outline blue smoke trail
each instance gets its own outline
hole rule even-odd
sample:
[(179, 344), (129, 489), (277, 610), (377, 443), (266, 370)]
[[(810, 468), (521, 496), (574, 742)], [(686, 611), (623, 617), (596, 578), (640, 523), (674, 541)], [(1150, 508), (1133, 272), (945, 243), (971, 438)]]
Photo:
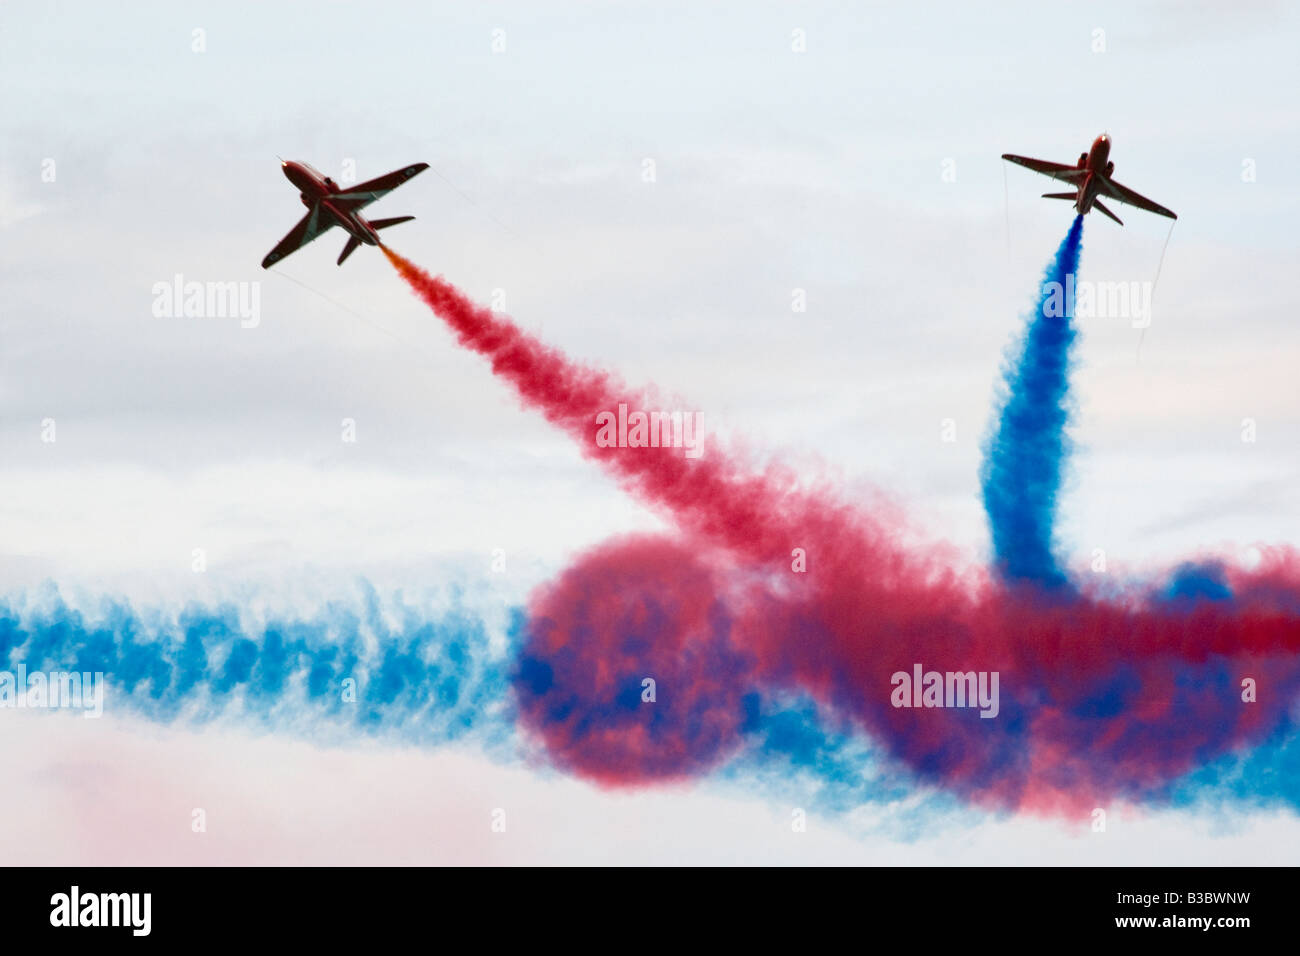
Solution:
[[(103, 673), (106, 684), (104, 712), (133, 714), (158, 723), (203, 726), (219, 722), (334, 744), (365, 739), (430, 746), (464, 743), (499, 761), (517, 760), (523, 751), (509, 687), (519, 668), (518, 649), (527, 623), (524, 607), (508, 609), (504, 649), (493, 649), (485, 621), (460, 604), (434, 614), (399, 602), (383, 603), (367, 584), (359, 605), (338, 601), (309, 616), (252, 621), (235, 606), (138, 609), (122, 599), (105, 599), (89, 611), (73, 607), (54, 589), (37, 600), (0, 600), (0, 671)], [(903, 800), (913, 784), (906, 773), (881, 769), (879, 756), (845, 725), (828, 726), (810, 701), (771, 701), (755, 695), (747, 702), (746, 744), (719, 776), (749, 794), (756, 784), (833, 814)], [(934, 805), (957, 806), (947, 795), (938, 794), (917, 804), (916, 810)], [(893, 817), (880, 823), (895, 828), (909, 824)]]
[[(155, 721), (205, 723), (221, 717), (241, 719), (269, 731), (289, 727), (309, 737), (367, 735), (432, 745), (470, 739), (490, 749), (513, 737), (514, 716), (508, 704), (508, 656), (492, 650), (484, 622), (456, 606), (435, 619), (409, 606), (384, 607), (370, 590), (359, 610), (333, 604), (309, 619), (269, 620), (256, 626), (243, 623), (234, 607), (189, 607), (179, 612), (142, 614), (123, 601), (107, 601), (91, 616), (71, 607), (57, 594), (37, 609), (20, 612), (10, 603), (0, 603), (0, 669), (12, 671), (21, 663), (28, 671), (101, 672), (107, 684), (104, 711), (127, 709)], [(511, 632), (522, 629), (522, 612), (516, 613)]]
[[(466, 743), (495, 760), (511, 761), (521, 754), (509, 689), (526, 623), (523, 607), (509, 609), (505, 651), (492, 648), (486, 623), (460, 605), (435, 614), (399, 603), (383, 605), (369, 589), (359, 607), (333, 603), (311, 617), (247, 622), (234, 607), (188, 607), (179, 611), (140, 611), (121, 600), (106, 600), (91, 614), (69, 606), (57, 593), (36, 608), (18, 609), (24, 602), (0, 601), (0, 670), (104, 672), (108, 684), (105, 712), (127, 711), (160, 723), (206, 725), (220, 720), (331, 743), (368, 739), (428, 746)], [(968, 818), (969, 810), (951, 793), (924, 786), (909, 770), (893, 765), (859, 729), (805, 697), (779, 693), (747, 696), (743, 747), (718, 770), (718, 780), (739, 794), (762, 793), (839, 817), (874, 807), (869, 827), (909, 841)], [(1151, 804), (1178, 807), (1300, 807), (1300, 747), (1289, 725), (1253, 753), (1228, 755), (1147, 796)], [(1210, 572), (1187, 567), (1170, 593), (1184, 594), (1189, 580), (1211, 580)], [(355, 695), (349, 700), (343, 681), (355, 679)]]
[(996, 567), (1005, 581), (1034, 583), (1048, 590), (1068, 589), (1068, 579), (1056, 558), (1054, 528), (1063, 463), (1070, 446), (1064, 429), (1068, 421), (1069, 352), (1077, 333), (1073, 323), (1074, 283), (1079, 264), (1083, 216), (1078, 215), (1045, 272), (1037, 311), (1028, 325), (1019, 356), (1003, 367), (1004, 386), (997, 423), (985, 446), (980, 478), (985, 509), (991, 526)]

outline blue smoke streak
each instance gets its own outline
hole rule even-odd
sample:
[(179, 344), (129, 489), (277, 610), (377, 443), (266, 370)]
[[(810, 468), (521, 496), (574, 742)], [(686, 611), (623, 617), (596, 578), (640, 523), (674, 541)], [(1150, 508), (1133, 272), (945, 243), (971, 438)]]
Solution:
[[(107, 683), (104, 708), (109, 714), (121, 708), (161, 722), (241, 719), (267, 730), (291, 729), (307, 737), (370, 735), (417, 743), (440, 744), (466, 739), (490, 748), (513, 737), (514, 716), (508, 702), (507, 656), (492, 651), (485, 623), (458, 607), (435, 618), (406, 605), (382, 607), (373, 591), (367, 591), (359, 609), (333, 604), (308, 619), (272, 619), (257, 625), (244, 625), (235, 607), (189, 607), (177, 613), (140, 614), (124, 601), (107, 601), (91, 616), (69, 606), (57, 593), (40, 608), (20, 613), (12, 604), (0, 604), (0, 669), (13, 671), (20, 662), (29, 670), (102, 672)], [(511, 630), (523, 627), (521, 612)]]
[(1075, 338), (1073, 289), (1081, 251), (1082, 215), (1075, 220), (1044, 275), (1037, 311), (1029, 323), (1020, 352), (1004, 366), (999, 418), (986, 444), (980, 478), (985, 509), (990, 523), (997, 570), (1006, 582), (1034, 583), (1050, 591), (1069, 588), (1069, 581), (1056, 556), (1054, 528), (1064, 460), (1070, 449), (1065, 430), (1069, 418), (1068, 399), (1071, 346)]
[(1287, 807), (1300, 812), (1300, 735), (1296, 734), (1294, 725), (1290, 724), (1279, 729), (1265, 744), (1251, 750), (1226, 754), (1172, 783), (1168, 789), (1167, 800), (1172, 807), (1205, 812), (1245, 812)]
[[(92, 614), (70, 607), (57, 593), (33, 611), (0, 601), (0, 670), (100, 671), (108, 680), (105, 713), (130, 712), (159, 723), (205, 725), (220, 721), (337, 744), (364, 738), (429, 746), (464, 743), (498, 760), (515, 760), (521, 753), (509, 685), (526, 622), (524, 608), (510, 608), (504, 652), (492, 648), (486, 623), (462, 607), (434, 614), (399, 603), (385, 605), (368, 589), (359, 606), (333, 604), (309, 617), (245, 623), (234, 606), (186, 608), (177, 612), (139, 611), (120, 599), (104, 601)], [(721, 783), (749, 796), (756, 792), (837, 816), (874, 807), (871, 825), (901, 839), (919, 839), (942, 826), (975, 819), (957, 798), (892, 765), (857, 728), (803, 696), (751, 694), (745, 701), (744, 745), (717, 773)], [(1300, 806), (1300, 757), (1293, 728), (1287, 727), (1255, 752), (1228, 755), (1145, 797), (1151, 804), (1194, 808), (1208, 805), (1248, 807)], [(344, 700), (344, 679), (356, 680), (355, 701)]]
[[(218, 722), (337, 744), (364, 738), (429, 746), (465, 743), (499, 760), (518, 759), (521, 749), (510, 688), (527, 619), (523, 607), (509, 608), (504, 649), (493, 650), (485, 621), (458, 605), (437, 615), (399, 603), (383, 604), (367, 585), (360, 603), (335, 603), (310, 616), (250, 622), (233, 604), (212, 608), (193, 605), (177, 610), (138, 609), (121, 599), (105, 599), (90, 611), (72, 607), (53, 589), (39, 601), (0, 600), (0, 670), (101, 672), (106, 676), (105, 714), (129, 713), (163, 724), (211, 725)], [(846, 723), (828, 720), (809, 699), (773, 700), (753, 695), (746, 700), (745, 744), (719, 775), (749, 794), (756, 784), (827, 812), (846, 813), (857, 807), (902, 802), (914, 785), (907, 772), (883, 770), (878, 754)], [(956, 801), (936, 793), (914, 809), (940, 804), (950, 813)], [(355, 680), (355, 699), (346, 699), (344, 680)], [(890, 827), (911, 826), (894, 813)]]

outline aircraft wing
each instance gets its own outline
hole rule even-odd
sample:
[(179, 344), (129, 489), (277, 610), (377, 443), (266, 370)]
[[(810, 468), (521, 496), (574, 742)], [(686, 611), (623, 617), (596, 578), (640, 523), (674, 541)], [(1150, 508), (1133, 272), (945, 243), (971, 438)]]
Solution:
[(262, 267), (267, 268), (313, 240), (326, 231), (334, 224), (332, 219), (326, 215), (319, 204), (303, 217), (263, 260)]
[(1081, 169), (1076, 166), (1041, 160), (1010, 154), (1003, 154), (1001, 158), (1057, 180), (1076, 186), (1086, 174), (1087, 170)]
[(1103, 180), (1103, 189), (1107, 195), (1122, 203), (1134, 206), (1159, 215), (1173, 219), (1177, 219), (1176, 213), (1144, 197), (1130, 189), (1112, 180)]
[(411, 178), (428, 168), (428, 163), (417, 163), (365, 182), (334, 194), (330, 199), (350, 210), (360, 209), (381, 198)]

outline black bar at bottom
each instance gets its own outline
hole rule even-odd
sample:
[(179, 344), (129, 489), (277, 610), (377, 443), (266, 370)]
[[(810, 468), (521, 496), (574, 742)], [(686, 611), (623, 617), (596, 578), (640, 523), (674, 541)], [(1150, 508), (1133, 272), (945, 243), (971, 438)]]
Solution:
[(294, 945), (399, 942), (405, 935), (465, 931), (480, 941), (518, 934), (522, 940), (562, 942), (600, 929), (608, 946), (640, 946), (651, 936), (665, 941), (704, 921), (712, 933), (762, 939), (776, 921), (816, 939), (834, 928), (864, 942), (890, 929), (921, 935), (916, 942), (1001, 942), (1094, 939), (1180, 945), (1196, 938), (1227, 946), (1287, 933), (1295, 923), (1295, 870), (1285, 868), (1166, 868), (730, 869), (622, 869), (612, 873), (579, 868), (540, 874), (519, 869), (450, 871), (418, 868), (45, 868), (4, 871), (7, 885), (0, 899), (0, 936), (8, 945), (27, 940), (95, 945), (99, 943), (282, 941)]

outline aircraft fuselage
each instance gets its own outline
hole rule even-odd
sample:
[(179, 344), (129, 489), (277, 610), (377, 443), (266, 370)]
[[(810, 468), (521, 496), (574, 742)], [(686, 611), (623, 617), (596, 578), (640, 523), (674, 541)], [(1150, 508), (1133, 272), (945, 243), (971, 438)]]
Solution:
[(1111, 143), (1109, 136), (1102, 133), (1094, 142), (1088, 152), (1080, 157), (1081, 168), (1087, 169), (1088, 175), (1079, 183), (1075, 207), (1082, 215), (1090, 212), (1096, 199), (1101, 192), (1102, 183), (1112, 168), (1108, 160)]
[(306, 163), (294, 161), (282, 161), (282, 168), (285, 175), (300, 192), (303, 204), (309, 209), (319, 206), (342, 228), (361, 243), (374, 246), (380, 245), (377, 233), (360, 213), (346, 208), (332, 201), (331, 197), (340, 190), (335, 182)]

